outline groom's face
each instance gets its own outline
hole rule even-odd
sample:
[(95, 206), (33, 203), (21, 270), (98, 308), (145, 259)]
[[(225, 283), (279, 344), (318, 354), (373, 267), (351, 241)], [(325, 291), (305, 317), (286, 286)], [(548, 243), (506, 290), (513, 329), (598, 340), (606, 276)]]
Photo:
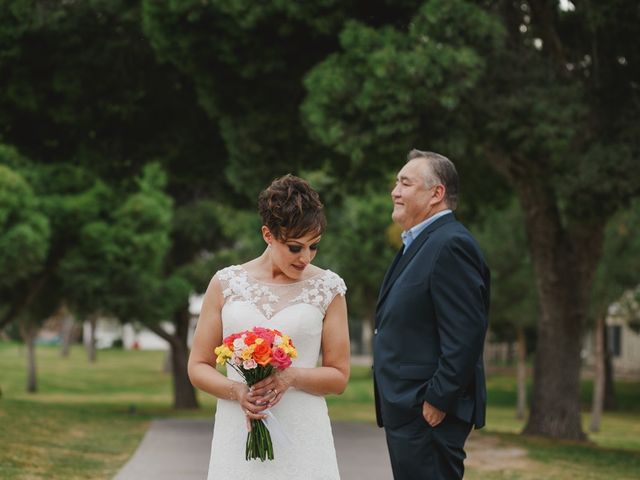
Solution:
[(417, 158), (407, 162), (397, 175), (396, 183), (391, 193), (393, 204), (392, 220), (404, 230), (407, 230), (428, 218), (432, 209), (430, 202), (434, 187), (428, 188), (425, 175), (428, 170), (427, 160), (423, 158)]

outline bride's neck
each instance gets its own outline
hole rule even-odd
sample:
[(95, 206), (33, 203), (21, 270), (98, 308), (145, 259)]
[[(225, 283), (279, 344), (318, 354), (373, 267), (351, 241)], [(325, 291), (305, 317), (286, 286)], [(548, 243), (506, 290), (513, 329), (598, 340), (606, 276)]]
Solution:
[(271, 255), (270, 249), (268, 246), (258, 258), (257, 256), (255, 266), (258, 274), (262, 280), (268, 281), (291, 280), (274, 262)]

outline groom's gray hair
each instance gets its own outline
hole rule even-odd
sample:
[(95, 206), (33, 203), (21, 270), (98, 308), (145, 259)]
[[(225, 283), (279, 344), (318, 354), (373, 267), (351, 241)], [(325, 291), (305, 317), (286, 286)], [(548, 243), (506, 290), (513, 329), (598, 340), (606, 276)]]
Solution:
[(433, 152), (423, 151), (416, 149), (412, 149), (407, 156), (407, 162), (417, 158), (423, 158), (428, 161), (426, 163), (428, 170), (424, 172), (426, 186), (430, 188), (436, 184), (442, 184), (445, 188), (445, 202), (448, 208), (455, 210), (458, 204), (459, 180), (457, 171), (453, 162), (443, 155)]

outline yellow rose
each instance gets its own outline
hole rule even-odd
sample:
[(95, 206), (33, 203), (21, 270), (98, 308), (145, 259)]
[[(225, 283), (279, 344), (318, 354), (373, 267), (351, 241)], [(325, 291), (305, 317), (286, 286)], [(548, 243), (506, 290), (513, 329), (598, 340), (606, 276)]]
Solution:
[(225, 363), (227, 359), (231, 358), (232, 356), (232, 352), (226, 345), (222, 345), (220, 346), (215, 348), (214, 352), (217, 356), (216, 361), (217, 364), (221, 365)]
[(241, 357), (244, 360), (249, 360), (252, 356), (255, 349), (255, 345), (252, 345), (243, 350)]

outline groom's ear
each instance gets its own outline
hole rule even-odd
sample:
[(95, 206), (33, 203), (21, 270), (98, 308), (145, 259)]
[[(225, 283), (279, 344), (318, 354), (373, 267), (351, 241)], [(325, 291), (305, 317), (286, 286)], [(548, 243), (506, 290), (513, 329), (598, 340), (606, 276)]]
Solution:
[(433, 195), (430, 203), (432, 204), (436, 204), (441, 202), (445, 200), (446, 189), (444, 185), (440, 184), (437, 184), (433, 190)]

